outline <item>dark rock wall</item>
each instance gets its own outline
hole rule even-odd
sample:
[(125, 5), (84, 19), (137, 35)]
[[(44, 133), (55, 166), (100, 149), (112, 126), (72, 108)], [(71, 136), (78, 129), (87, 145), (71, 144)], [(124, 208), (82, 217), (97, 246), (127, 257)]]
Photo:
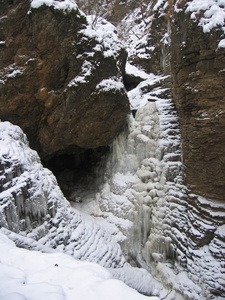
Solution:
[(225, 76), (224, 68), (225, 64), (225, 48), (218, 49), (218, 43), (222, 35), (222, 31), (218, 28), (209, 33), (204, 33), (198, 23), (191, 20), (189, 15), (182, 12), (175, 15), (175, 19), (171, 24), (172, 29), (171, 42), (171, 61), (173, 88), (173, 95), (178, 111), (182, 134), (184, 163), (186, 168), (186, 182), (192, 191), (209, 198), (224, 201), (225, 187), (224, 183), (225, 171)]
[[(121, 129), (126, 121), (126, 116), (129, 111), (129, 105), (124, 88), (109, 90), (95, 88), (102, 80), (113, 78), (120, 83), (127, 55), (122, 46), (114, 56), (104, 56), (104, 45), (95, 38), (86, 36), (80, 30), (85, 29), (87, 25), (86, 17), (77, 10), (67, 11), (58, 10), (51, 7), (43, 6), (37, 9), (30, 9), (30, 1), (18, 1), (10, 4), (4, 0), (1, 4), (0, 15), (1, 19), (0, 24), (0, 75), (0, 119), (9, 121), (20, 126), (27, 135), (32, 147), (36, 149), (42, 157), (47, 157), (57, 153), (79, 151), (83, 148), (94, 148), (110, 144), (115, 136)], [(83, 80), (70, 84), (75, 78), (83, 75)]]

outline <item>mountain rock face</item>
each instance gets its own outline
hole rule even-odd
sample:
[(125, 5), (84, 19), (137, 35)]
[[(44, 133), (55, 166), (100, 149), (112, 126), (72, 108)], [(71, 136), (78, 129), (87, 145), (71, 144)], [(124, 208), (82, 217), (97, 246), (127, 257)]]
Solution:
[(63, 3), (53, 1), (51, 6), (31, 4), (31, 1), (16, 1), (12, 4), (6, 1), (1, 1), (0, 16), (0, 111), (0, 119), (9, 121), (20, 126), (28, 136), (32, 147), (39, 151), (40, 157), (47, 157), (60, 152), (78, 152), (82, 148), (94, 148), (110, 144), (115, 136), (124, 125), (129, 108), (128, 101), (122, 81), (122, 76), (124, 72), (126, 53), (116, 36), (114, 27), (105, 21), (98, 20), (99, 24), (95, 24), (95, 30), (89, 25), (85, 16), (78, 9), (75, 3), (63, 8)]
[[(151, 20), (149, 27), (146, 31), (148, 32), (147, 46), (153, 50), (149, 52), (150, 58), (146, 60), (138, 56), (132, 56), (132, 61), (143, 66), (147, 71), (171, 75), (171, 84), (174, 101), (178, 112), (182, 135), (182, 148), (185, 167), (185, 182), (192, 191), (208, 198), (224, 202), (224, 187), (225, 164), (224, 159), (225, 149), (224, 138), (225, 110), (224, 89), (225, 76), (224, 67), (225, 61), (224, 48), (220, 46), (220, 42), (224, 37), (224, 27), (219, 26), (220, 15), (217, 16), (217, 27), (213, 23), (213, 13), (207, 5), (208, 10), (206, 14), (198, 9), (198, 1), (192, 6), (185, 1), (152, 1), (149, 7), (149, 13)], [(222, 10), (222, 5), (217, 11)], [(201, 20), (204, 15), (205, 21)]]
[(171, 23), (171, 65), (173, 85), (173, 94), (177, 109), (179, 114), (182, 133), (184, 162), (186, 167), (186, 181), (190, 189), (210, 199), (216, 199), (224, 202), (225, 187), (224, 183), (225, 171), (225, 100), (225, 74), (224, 70), (225, 62), (225, 49), (218, 47), (218, 43), (224, 34), (220, 27), (212, 32), (204, 33), (197, 21), (193, 22), (188, 14), (183, 11), (176, 14), (174, 22)]

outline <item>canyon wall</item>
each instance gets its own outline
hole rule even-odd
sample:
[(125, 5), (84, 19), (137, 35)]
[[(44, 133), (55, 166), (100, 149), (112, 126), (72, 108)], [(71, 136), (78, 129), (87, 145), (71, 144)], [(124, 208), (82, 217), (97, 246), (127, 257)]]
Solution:
[(224, 159), (225, 153), (225, 76), (224, 68), (225, 64), (225, 49), (218, 47), (221, 38), (224, 34), (222, 29), (218, 27), (209, 32), (203, 32), (203, 28), (198, 24), (198, 20), (192, 21), (189, 14), (182, 12), (176, 14), (174, 19), (171, 23), (171, 65), (173, 88), (173, 96), (178, 110), (182, 134), (184, 163), (186, 167), (186, 182), (191, 190), (208, 198), (224, 202), (225, 188), (224, 182), (225, 172), (225, 163)]

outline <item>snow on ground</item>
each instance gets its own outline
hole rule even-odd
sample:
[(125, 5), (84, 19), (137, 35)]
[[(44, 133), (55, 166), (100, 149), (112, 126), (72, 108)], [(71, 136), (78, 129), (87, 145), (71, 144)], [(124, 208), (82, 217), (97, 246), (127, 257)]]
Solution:
[(116, 300), (134, 300), (149, 299), (156, 300), (160, 298), (156, 297), (148, 297), (140, 294), (127, 286), (121, 281), (114, 279), (110, 272), (98, 265), (93, 263), (75, 260), (73, 257), (62, 253), (43, 253), (36, 251), (30, 251), (25, 249), (17, 248), (13, 242), (9, 240), (6, 236), (0, 233), (0, 299), (3, 300), (84, 300)]

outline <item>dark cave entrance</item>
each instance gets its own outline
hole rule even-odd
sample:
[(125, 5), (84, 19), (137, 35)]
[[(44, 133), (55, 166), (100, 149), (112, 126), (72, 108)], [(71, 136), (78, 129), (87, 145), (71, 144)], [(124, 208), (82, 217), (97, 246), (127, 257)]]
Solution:
[(47, 168), (51, 170), (56, 177), (59, 185), (66, 198), (70, 201), (78, 202), (82, 202), (82, 198), (88, 195), (94, 194), (98, 191), (100, 186), (104, 182), (104, 177), (107, 160), (109, 153), (110, 147), (107, 146), (94, 149), (89, 149), (80, 153), (67, 153), (55, 156), (46, 161), (42, 161), (43, 165)]

